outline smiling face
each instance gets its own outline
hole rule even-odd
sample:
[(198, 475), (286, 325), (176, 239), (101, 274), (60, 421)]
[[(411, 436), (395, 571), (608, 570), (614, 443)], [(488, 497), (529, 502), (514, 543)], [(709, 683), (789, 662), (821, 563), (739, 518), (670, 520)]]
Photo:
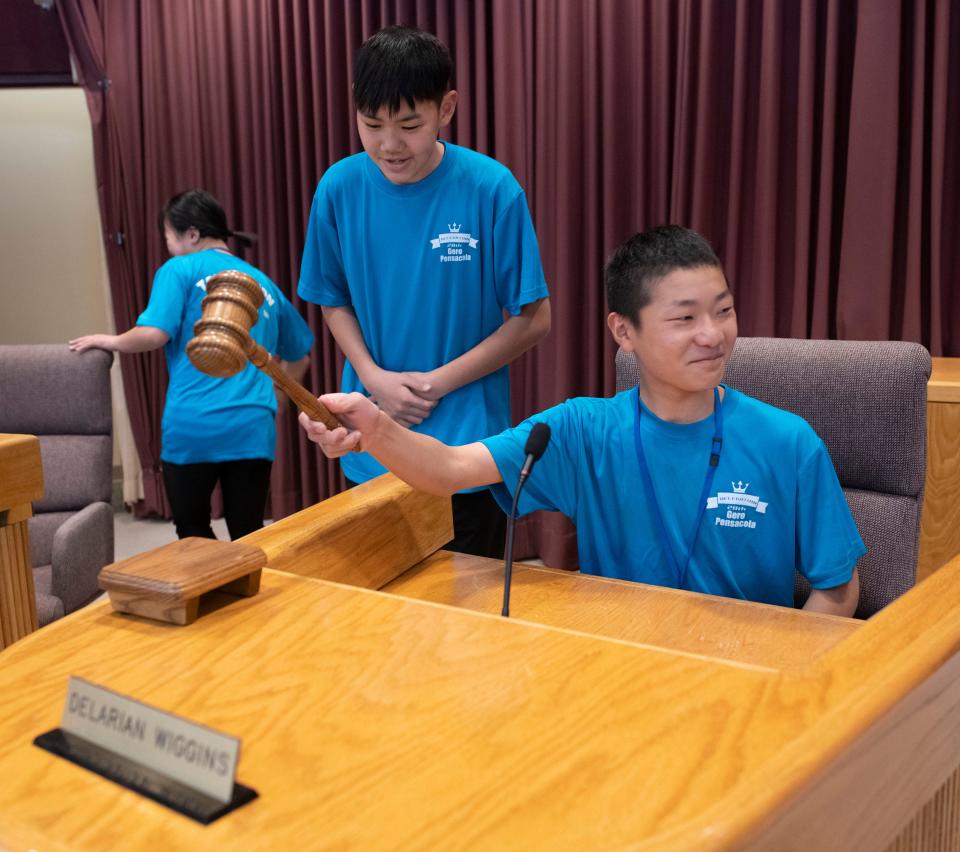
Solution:
[(639, 324), (615, 312), (609, 315), (608, 324), (617, 343), (636, 357), (642, 378), (641, 389), (657, 396), (666, 394), (674, 398), (686, 395), (699, 395), (719, 385), (737, 336), (737, 323), (732, 296), (720, 267), (702, 266), (689, 269), (676, 269), (655, 283), (651, 301), (639, 311)]
[(407, 102), (401, 102), (400, 109), (393, 114), (385, 105), (374, 114), (357, 111), (357, 126), (363, 148), (388, 180), (395, 184), (413, 184), (428, 176), (439, 164), (443, 155), (443, 146), (438, 140), (439, 130), (450, 123), (456, 107), (458, 93), (449, 90), (439, 104), (433, 101), (417, 101), (412, 108)]

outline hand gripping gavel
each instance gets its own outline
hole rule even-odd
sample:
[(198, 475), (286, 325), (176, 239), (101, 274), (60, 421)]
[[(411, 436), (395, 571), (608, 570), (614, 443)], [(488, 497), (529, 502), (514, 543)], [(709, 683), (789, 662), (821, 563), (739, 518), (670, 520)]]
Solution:
[(341, 425), (325, 406), (320, 403), (315, 396), (285, 373), (270, 356), (267, 351), (250, 337), (249, 331), (259, 318), (259, 309), (264, 300), (261, 287), (251, 276), (236, 270), (227, 270), (211, 276), (207, 281), (206, 296), (201, 303), (202, 316), (194, 325), (194, 337), (188, 344), (186, 350), (191, 363), (203, 373), (220, 378), (226, 378), (237, 374), (245, 367), (248, 360), (270, 377), (298, 407), (313, 420), (321, 422), (330, 430)]

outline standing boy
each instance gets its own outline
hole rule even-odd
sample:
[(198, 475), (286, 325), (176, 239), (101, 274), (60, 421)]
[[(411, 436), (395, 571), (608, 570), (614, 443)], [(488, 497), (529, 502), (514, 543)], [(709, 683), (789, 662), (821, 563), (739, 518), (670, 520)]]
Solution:
[[(320, 180), (311, 209), (298, 290), (301, 297), (321, 305), (325, 322), (346, 357), (341, 389), (364, 393), (398, 424), (450, 444), (466, 444), (509, 427), (510, 421), (508, 365), (547, 334), (550, 324), (548, 295), (536, 239), (523, 191), (506, 167), (480, 154), (438, 139), (439, 130), (451, 123), (458, 93), (450, 88), (452, 62), (446, 47), (432, 35), (410, 28), (390, 27), (369, 38), (360, 49), (355, 66), (354, 97), (358, 130), (364, 151), (334, 164)], [(453, 495), (455, 539), (448, 548), (490, 556), (503, 555), (504, 518), (487, 488)], [(349, 485), (369, 480), (386, 469), (366, 453), (345, 456), (340, 463)]]
[(549, 424), (553, 437), (520, 499), (520, 512), (549, 508), (566, 513), (576, 523), (582, 572), (788, 606), (792, 606), (794, 570), (799, 570), (814, 587), (805, 609), (852, 615), (860, 593), (855, 563), (865, 551), (824, 444), (804, 420), (719, 384), (738, 333), (733, 301), (717, 256), (700, 234), (675, 226), (664, 226), (636, 235), (615, 250), (605, 270), (609, 309), (608, 324), (617, 344), (636, 357), (640, 385), (608, 399), (572, 399), (494, 437), (463, 446), (447, 447), (429, 438), (407, 433), (359, 395), (329, 395), (321, 398), (346, 426), (330, 431), (300, 418), (308, 434), (332, 457), (359, 444), (412, 486), (436, 493), (500, 482), (493, 492), (506, 510), (524, 458), (524, 444), (534, 421)]

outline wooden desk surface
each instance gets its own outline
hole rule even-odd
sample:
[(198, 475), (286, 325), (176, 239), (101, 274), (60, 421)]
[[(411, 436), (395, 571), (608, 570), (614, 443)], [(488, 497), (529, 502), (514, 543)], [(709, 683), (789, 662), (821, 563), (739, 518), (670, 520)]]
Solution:
[[(780, 744), (772, 739), (753, 743), (750, 733), (758, 719), (777, 716), (776, 675), (750, 667), (634, 646), (265, 570), (260, 596), (236, 601), (182, 629), (114, 613), (102, 602), (30, 635), (2, 653), (0, 690), (6, 697), (0, 733), (0, 841), (14, 848), (62, 846), (73, 849), (321, 848), (578, 847), (617, 845), (695, 815), (703, 796), (719, 797), (736, 777), (759, 764)], [(58, 725), (67, 679), (71, 673), (243, 738), (237, 778), (257, 790), (261, 798), (210, 826), (200, 825), (30, 745), (33, 736)], [(791, 716), (808, 718), (805, 708), (793, 708)]]
[[(0, 654), (0, 689), (5, 698), (0, 730), (0, 845), (14, 849), (487, 848), (621, 848), (634, 842), (651, 849), (822, 848), (825, 836), (842, 849), (881, 849), (960, 762), (960, 563), (957, 559), (798, 672), (778, 671), (610, 639), (265, 570), (261, 594), (212, 611), (186, 628), (111, 613), (106, 602), (90, 606), (23, 639)], [(243, 738), (237, 778), (260, 792), (259, 799), (206, 828), (30, 745), (33, 736), (56, 726), (71, 673)]]
[[(800, 669), (856, 631), (864, 623), (853, 619), (807, 613), (790, 609), (579, 574), (517, 563), (514, 568), (511, 596), (511, 617), (607, 637), (778, 669)], [(502, 606), (503, 566), (501, 561), (440, 551), (383, 587), (384, 592), (499, 615)]]

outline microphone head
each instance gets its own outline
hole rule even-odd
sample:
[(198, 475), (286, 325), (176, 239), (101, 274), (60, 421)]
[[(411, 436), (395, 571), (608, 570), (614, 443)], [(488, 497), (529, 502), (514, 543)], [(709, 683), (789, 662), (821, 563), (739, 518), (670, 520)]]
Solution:
[(550, 426), (543, 422), (537, 422), (533, 426), (526, 442), (524, 450), (525, 454), (533, 456), (533, 461), (537, 461), (543, 454), (550, 440), (551, 434)]

